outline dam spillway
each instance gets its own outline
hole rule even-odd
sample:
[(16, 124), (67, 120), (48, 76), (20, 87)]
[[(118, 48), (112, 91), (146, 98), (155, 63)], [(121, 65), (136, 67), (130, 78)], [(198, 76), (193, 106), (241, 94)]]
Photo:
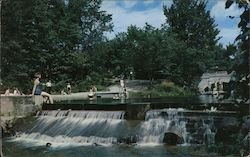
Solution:
[[(169, 144), (178, 144), (182, 145), (193, 144), (203, 144), (208, 141), (213, 144), (215, 140), (216, 128), (219, 123), (218, 115), (212, 114), (208, 114), (208, 112), (204, 112), (202, 116), (188, 115), (192, 112), (182, 108), (165, 108), (163, 109), (157, 109), (153, 110), (151, 109), (147, 111), (143, 120), (137, 120), (137, 124), (132, 126), (130, 124), (132, 120), (131, 119), (127, 120), (127, 111), (111, 111), (89, 110), (48, 110), (38, 111), (34, 121), (31, 126), (27, 127), (24, 131), (17, 133), (16, 137), (12, 139), (14, 141), (24, 143), (28, 145), (43, 145), (50, 142), (53, 146), (74, 145), (102, 145), (104, 146), (116, 144), (150, 145)], [(200, 114), (200, 112), (195, 112)]]
[[(149, 99), (139, 100), (113, 100), (101, 99), (90, 101), (77, 101), (57, 102), (52, 105), (43, 103), (42, 110), (38, 111), (34, 116), (30, 117), (31, 121), (24, 121), (21, 125), (21, 129), (16, 129), (16, 135), (5, 140), (5, 144), (20, 147), (27, 149), (48, 149), (47, 145), (53, 150), (63, 149), (64, 150), (75, 150), (84, 149), (85, 151), (92, 150), (105, 149), (106, 153), (114, 151), (110, 146), (116, 151), (122, 149), (124, 153), (128, 146), (131, 154), (135, 148), (137, 151), (144, 150), (143, 152), (151, 149), (154, 153), (159, 147), (161, 154), (157, 156), (164, 156), (169, 153), (165, 149), (171, 149), (173, 145), (186, 148), (177, 148), (183, 150), (188, 147), (192, 148), (198, 145), (205, 146), (209, 148), (215, 146), (221, 140), (222, 134), (231, 132), (230, 128), (236, 128), (241, 118), (248, 110), (244, 109), (249, 105), (228, 103), (223, 102), (208, 103), (181, 101), (173, 102), (158, 99), (156, 100)], [(96, 152), (92, 152), (90, 155)], [(231, 135), (225, 136), (230, 137)]]

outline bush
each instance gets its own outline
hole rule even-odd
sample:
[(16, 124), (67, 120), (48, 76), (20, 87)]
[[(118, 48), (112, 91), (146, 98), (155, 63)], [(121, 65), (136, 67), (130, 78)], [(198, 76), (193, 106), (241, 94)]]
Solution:
[(109, 77), (104, 74), (99, 74), (94, 72), (90, 74), (91, 75), (86, 76), (86, 79), (82, 81), (79, 81), (73, 84), (72, 87), (72, 92), (88, 92), (90, 90), (91, 86), (91, 85), (95, 85), (96, 86), (98, 91), (108, 90), (107, 89), (107, 87), (111, 85), (112, 83), (110, 79), (106, 79), (106, 77)]
[(180, 97), (185, 96), (183, 97), (190, 96), (195, 96), (196, 94), (189, 89), (185, 87), (181, 87), (177, 85), (176, 85), (172, 82), (168, 81), (164, 81), (159, 84), (153, 85), (146, 90), (139, 92), (130, 92), (130, 97), (150, 97), (154, 98), (159, 97), (173, 96)]
[(61, 90), (66, 90), (66, 88), (67, 82), (63, 80), (58, 82), (53, 86), (52, 87), (52, 92), (55, 93), (60, 93)]

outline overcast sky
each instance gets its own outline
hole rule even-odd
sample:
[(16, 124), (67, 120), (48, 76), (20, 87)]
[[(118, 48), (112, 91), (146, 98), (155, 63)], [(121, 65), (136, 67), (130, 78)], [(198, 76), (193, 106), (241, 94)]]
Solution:
[[(146, 22), (155, 27), (158, 28), (165, 22), (165, 17), (163, 11), (163, 5), (171, 6), (173, 0), (104, 0), (101, 9), (106, 11), (111, 14), (113, 19), (112, 21), (114, 25), (114, 32), (106, 34), (110, 38), (115, 36), (118, 32), (125, 32), (128, 26), (133, 25), (137, 25), (135, 26), (141, 27), (145, 26)], [(239, 34), (240, 30), (237, 26), (240, 19), (239, 17), (243, 10), (240, 10), (236, 4), (233, 4), (229, 9), (225, 9), (225, 0), (208, 0), (207, 10), (210, 10), (210, 14), (214, 18), (220, 32), (219, 36), (223, 37), (218, 41), (225, 46), (229, 43), (233, 43), (235, 38)], [(233, 16), (236, 18), (231, 19), (227, 16)]]

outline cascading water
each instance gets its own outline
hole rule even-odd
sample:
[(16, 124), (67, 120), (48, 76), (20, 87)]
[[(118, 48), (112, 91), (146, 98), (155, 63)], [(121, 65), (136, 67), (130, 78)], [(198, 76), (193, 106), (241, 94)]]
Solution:
[(186, 123), (182, 118), (182, 117), (179, 113), (179, 111), (183, 111), (183, 109), (174, 109), (170, 108), (168, 109), (156, 110), (152, 110), (147, 112), (145, 117), (145, 121), (141, 125), (142, 138), (140, 142), (139, 143), (143, 145), (146, 144), (159, 144), (163, 143), (165, 133), (173, 133), (183, 138), (185, 144), (187, 138)]
[[(170, 144), (180, 144), (184, 145), (191, 144), (201, 144), (206, 142), (213, 145), (216, 132), (214, 128), (214, 123), (212, 118), (210, 119), (195, 118), (195, 120), (182, 114), (189, 111), (180, 108), (178, 109), (168, 108), (166, 109), (146, 111), (145, 120), (136, 126), (130, 127), (129, 122), (124, 119), (125, 111), (73, 111), (69, 110), (65, 111), (58, 110), (50, 111), (42, 111), (37, 113), (35, 122), (24, 132), (19, 132), (13, 140), (18, 142), (22, 142), (28, 146), (41, 145), (45, 145), (46, 143), (50, 143), (54, 146), (93, 145), (91, 144), (98, 145), (124, 144), (157, 145), (165, 143)], [(187, 129), (188, 125), (190, 129)]]
[(122, 133), (126, 132), (126, 127), (123, 122), (124, 122), (124, 116), (125, 112), (121, 111), (62, 111), (58, 110), (56, 111), (42, 111), (37, 113), (37, 119), (35, 123), (32, 128), (28, 130), (23, 133), (19, 133), (14, 140), (17, 141), (35, 144), (39, 145), (43, 145), (47, 143), (52, 143), (53, 146), (60, 145), (77, 145), (92, 144), (109, 145), (117, 142), (117, 138), (121, 136)]

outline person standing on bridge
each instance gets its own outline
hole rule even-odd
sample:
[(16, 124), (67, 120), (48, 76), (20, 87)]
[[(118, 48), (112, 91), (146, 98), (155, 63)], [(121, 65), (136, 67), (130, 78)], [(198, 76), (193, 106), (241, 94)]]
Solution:
[(42, 91), (40, 85), (41, 74), (42, 73), (38, 72), (33, 76), (35, 77), (34, 82), (33, 90), (32, 91), (32, 95), (41, 95), (41, 96), (49, 98), (49, 103), (52, 104), (53, 104), (53, 100), (50, 94), (47, 93)]

